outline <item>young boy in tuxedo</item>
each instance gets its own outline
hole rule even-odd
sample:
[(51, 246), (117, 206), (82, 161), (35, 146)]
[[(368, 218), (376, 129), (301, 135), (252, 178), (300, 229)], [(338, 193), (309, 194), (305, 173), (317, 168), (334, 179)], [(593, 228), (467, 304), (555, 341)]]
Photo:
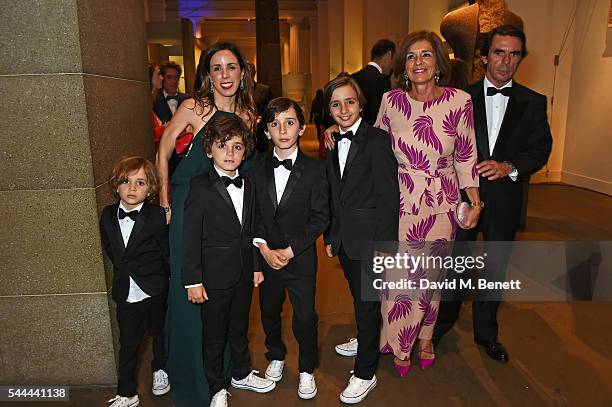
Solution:
[(354, 374), (350, 379), (348, 385), (340, 396), (341, 401), (351, 404), (361, 402), (377, 384), (375, 372), (378, 361), (381, 317), (379, 301), (366, 301), (362, 300), (362, 260), (373, 253), (365, 253), (366, 242), (396, 241), (398, 234), (399, 206), (399, 190), (397, 170), (398, 165), (391, 147), (390, 136), (383, 130), (371, 126), (359, 116), (365, 101), (357, 84), (351, 77), (340, 77), (328, 82), (324, 92), (325, 105), (341, 131), (334, 134), (335, 147), (326, 157), (326, 169), (331, 192), (331, 225), (325, 236), (326, 252), (329, 257), (338, 255), (354, 301), (355, 317), (358, 331), (357, 338), (336, 347), (338, 353), (356, 355)]
[(164, 331), (169, 272), (169, 258), (168, 235), (165, 212), (160, 206), (144, 202), (157, 192), (159, 184), (154, 166), (150, 161), (138, 156), (128, 156), (120, 159), (115, 165), (109, 183), (120, 202), (103, 208), (100, 223), (101, 238), (105, 251), (113, 265), (112, 299), (117, 303), (117, 318), (120, 334), (118, 395), (109, 401), (112, 407), (133, 407), (139, 405), (135, 379), (138, 351), (143, 341), (146, 323), (153, 338), (153, 395), (167, 394), (171, 387), (165, 370)]
[(328, 187), (323, 166), (318, 161), (304, 155), (299, 148), (299, 137), (305, 132), (305, 118), (299, 105), (290, 99), (282, 97), (271, 100), (263, 113), (263, 121), (266, 127), (265, 134), (273, 143), (274, 149), (260, 157), (253, 167), (252, 177), (257, 191), (256, 208), (256, 226), (253, 243), (259, 250), (256, 260), (256, 269), (263, 270), (266, 281), (260, 288), (260, 305), (262, 322), (266, 336), (267, 358), (270, 362), (265, 377), (276, 382), (281, 381), (287, 349), (281, 338), (281, 313), (287, 291), (293, 307), (293, 333), (299, 345), (299, 377), (298, 396), (303, 399), (310, 399), (316, 396), (317, 388), (313, 374), (317, 361), (317, 330), (318, 318), (315, 308), (316, 274), (317, 268), (316, 240), (327, 228), (329, 216)]
[(248, 130), (240, 117), (232, 114), (216, 115), (206, 126), (203, 138), (203, 147), (207, 156), (213, 160), (213, 169), (192, 179), (184, 210), (183, 259), (182, 277), (190, 302), (202, 304), (201, 315), (203, 326), (203, 354), (204, 370), (212, 397), (211, 406), (226, 406), (230, 379), (224, 375), (223, 354), (225, 346), (229, 343), (232, 361), (232, 372), (231, 385), (236, 388), (251, 390), (260, 393), (270, 392), (275, 386), (275, 382), (255, 375), (251, 368), (247, 337), (253, 285), (258, 286), (263, 280), (263, 273), (253, 271), (253, 224), (254, 190), (249, 180), (240, 176), (238, 168), (247, 154), (253, 151), (253, 143)]

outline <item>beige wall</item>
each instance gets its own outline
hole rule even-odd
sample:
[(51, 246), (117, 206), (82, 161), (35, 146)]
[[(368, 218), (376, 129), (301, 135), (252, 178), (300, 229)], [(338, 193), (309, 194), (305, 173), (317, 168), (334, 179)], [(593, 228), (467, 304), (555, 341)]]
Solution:
[(573, 38), (573, 66), (571, 76), (563, 165), (562, 181), (612, 195), (612, 161), (609, 157), (609, 152), (612, 142), (612, 56), (603, 57), (604, 51), (610, 48), (612, 39), (611, 28), (607, 28), (608, 9), (610, 4), (608, 0), (596, 0), (592, 2), (577, 2), (576, 28)]

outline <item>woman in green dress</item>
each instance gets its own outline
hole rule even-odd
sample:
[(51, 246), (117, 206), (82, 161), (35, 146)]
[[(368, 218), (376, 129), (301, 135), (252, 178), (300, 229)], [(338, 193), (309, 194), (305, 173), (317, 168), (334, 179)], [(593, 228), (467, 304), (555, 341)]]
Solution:
[[(190, 303), (181, 281), (182, 260), (181, 256), (184, 203), (187, 197), (191, 178), (212, 169), (211, 161), (203, 154), (201, 138), (205, 127), (213, 116), (223, 114), (235, 114), (241, 117), (253, 133), (256, 115), (252, 94), (252, 80), (246, 69), (245, 61), (236, 44), (219, 42), (213, 45), (202, 59), (205, 69), (201, 69), (202, 75), (202, 87), (194, 93), (194, 97), (184, 101), (178, 108), (163, 135), (158, 150), (156, 164), (161, 183), (159, 204), (167, 210), (167, 218), (170, 223), (170, 253), (171, 273), (168, 299), (167, 334), (168, 357), (167, 368), (171, 386), (171, 397), (177, 406), (200, 406), (209, 404), (208, 385), (203, 371), (202, 348), (202, 326), (199, 305)], [(189, 151), (176, 168), (170, 181), (168, 175), (168, 161), (173, 152), (178, 135), (188, 126), (192, 128), (195, 135)], [(240, 171), (247, 172), (251, 161), (245, 161)]]

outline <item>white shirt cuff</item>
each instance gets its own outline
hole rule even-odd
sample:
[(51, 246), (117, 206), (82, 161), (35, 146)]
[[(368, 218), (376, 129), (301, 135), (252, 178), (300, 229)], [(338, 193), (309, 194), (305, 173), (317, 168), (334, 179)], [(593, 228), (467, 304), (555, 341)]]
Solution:
[(187, 285), (185, 287), (186, 289), (193, 288), (201, 286), (203, 286), (202, 282), (197, 284)]
[(267, 244), (267, 241), (261, 238), (257, 238), (257, 237), (253, 239), (253, 245), (257, 247), (257, 248), (261, 247), (258, 245), (263, 244)]

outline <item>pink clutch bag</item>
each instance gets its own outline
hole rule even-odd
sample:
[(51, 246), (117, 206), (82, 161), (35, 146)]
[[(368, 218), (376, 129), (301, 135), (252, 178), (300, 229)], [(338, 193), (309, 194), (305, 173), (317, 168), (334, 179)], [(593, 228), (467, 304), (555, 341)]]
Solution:
[(460, 202), (457, 206), (455, 213), (455, 219), (459, 227), (463, 228), (461, 229), (466, 229), (464, 222), (468, 212), (469, 212), (471, 207), (469, 203), (465, 202)]

